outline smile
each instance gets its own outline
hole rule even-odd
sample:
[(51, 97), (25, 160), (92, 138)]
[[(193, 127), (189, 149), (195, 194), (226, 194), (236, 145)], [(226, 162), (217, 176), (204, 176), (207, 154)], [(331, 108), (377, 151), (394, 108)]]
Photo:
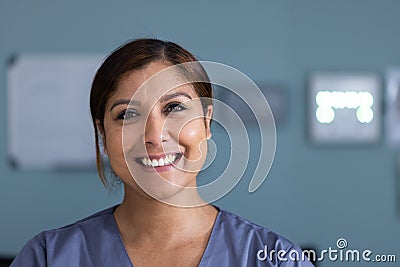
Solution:
[(145, 167), (152, 168), (156, 167), (160, 167), (173, 164), (175, 163), (181, 158), (182, 154), (180, 153), (176, 153), (174, 154), (164, 155), (160, 157), (158, 156), (141, 157), (136, 159), (136, 162)]

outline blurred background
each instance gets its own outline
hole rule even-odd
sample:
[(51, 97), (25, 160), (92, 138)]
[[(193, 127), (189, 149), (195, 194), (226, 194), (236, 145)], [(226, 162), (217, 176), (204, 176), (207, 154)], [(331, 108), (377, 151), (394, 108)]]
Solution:
[[(326, 249), (335, 248), (338, 238), (346, 238), (349, 248), (363, 250), (368, 248), (376, 254), (396, 254), (399, 262), (400, 218), (400, 184), (396, 165), (399, 149), (385, 138), (385, 103), (388, 68), (400, 67), (400, 1), (393, 0), (277, 1), (270, 0), (235, 3), (231, 1), (75, 1), (0, 1), (0, 144), (0, 257), (14, 257), (26, 241), (42, 230), (64, 226), (121, 201), (121, 191), (109, 193), (103, 187), (94, 168), (58, 170), (19, 168), (11, 164), (8, 150), (10, 137), (8, 128), (11, 120), (7, 74), (11, 56), (32, 54), (81, 55), (105, 55), (127, 40), (142, 37), (154, 37), (173, 41), (186, 48), (202, 60), (216, 61), (235, 67), (258, 83), (282, 88), (284, 120), (277, 126), (277, 146), (275, 159), (267, 179), (257, 191), (250, 194), (248, 188), (250, 177), (245, 176), (233, 190), (214, 204), (276, 231), (304, 248)], [(381, 98), (374, 99), (382, 105), (376, 112), (377, 119), (382, 108), (383, 115), (378, 124), (380, 135), (370, 142), (358, 144), (350, 142), (333, 145), (316, 144), (310, 136), (309, 95), (309, 79), (311, 74), (319, 71), (348, 73), (363, 72), (378, 76)], [(45, 119), (46, 113), (34, 114), (22, 104), (19, 111), (27, 121), (37, 121), (38, 126)], [(317, 266), (364, 266), (365, 263), (337, 262), (325, 260)], [(60, 122), (66, 117), (73, 120), (68, 112), (59, 113), (55, 110), (48, 110), (48, 114), (58, 114)], [(38, 155), (47, 151), (45, 146), (37, 151)], [(396, 266), (389, 263), (375, 263), (381, 266)], [(66, 126), (65, 133), (75, 131)], [(30, 136), (29, 130), (21, 136)], [(213, 136), (218, 139), (218, 130)]]

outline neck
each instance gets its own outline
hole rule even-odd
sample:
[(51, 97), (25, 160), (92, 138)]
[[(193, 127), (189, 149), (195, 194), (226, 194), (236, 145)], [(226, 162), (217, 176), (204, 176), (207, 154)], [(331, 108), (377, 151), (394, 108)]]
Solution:
[(213, 226), (218, 211), (212, 206), (203, 201), (201, 206), (193, 207), (179, 207), (166, 204), (147, 196), (142, 192), (138, 192), (126, 184), (124, 198), (122, 203), (116, 210), (114, 214), (124, 243), (129, 246), (146, 247), (153, 247), (156, 245), (165, 247), (172, 246), (203, 235), (209, 233)]

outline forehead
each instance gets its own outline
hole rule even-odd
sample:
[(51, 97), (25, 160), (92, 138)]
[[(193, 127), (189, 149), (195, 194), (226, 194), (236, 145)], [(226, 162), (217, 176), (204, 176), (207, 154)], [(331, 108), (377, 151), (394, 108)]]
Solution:
[(174, 93), (176, 91), (183, 91), (188, 94), (193, 98), (199, 97), (191, 84), (189, 84), (177, 74), (176, 68), (171, 67), (171, 65), (158, 61), (149, 64), (143, 69), (131, 71), (123, 76), (118, 83), (115, 93), (109, 99), (108, 104), (120, 98), (135, 99), (142, 101), (155, 101), (166, 94)]

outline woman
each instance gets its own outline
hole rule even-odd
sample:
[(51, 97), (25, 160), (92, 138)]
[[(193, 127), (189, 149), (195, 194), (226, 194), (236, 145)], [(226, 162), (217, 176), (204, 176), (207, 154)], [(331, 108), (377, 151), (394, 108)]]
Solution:
[(313, 266), (306, 260), (295, 260), (282, 252), (302, 255), (300, 248), (276, 233), (247, 221), (237, 216), (204, 202), (196, 191), (196, 177), (205, 160), (207, 148), (207, 139), (211, 137), (210, 125), (213, 110), (211, 84), (206, 82), (190, 82), (208, 80), (207, 75), (195, 57), (183, 48), (173, 43), (152, 39), (139, 39), (128, 43), (114, 51), (100, 67), (94, 79), (91, 91), (90, 106), (95, 132), (98, 173), (105, 185), (109, 184), (104, 173), (101, 147), (108, 158), (112, 171), (124, 183), (124, 198), (121, 204), (103, 211), (63, 228), (43, 232), (27, 243), (11, 266), (197, 266)]

